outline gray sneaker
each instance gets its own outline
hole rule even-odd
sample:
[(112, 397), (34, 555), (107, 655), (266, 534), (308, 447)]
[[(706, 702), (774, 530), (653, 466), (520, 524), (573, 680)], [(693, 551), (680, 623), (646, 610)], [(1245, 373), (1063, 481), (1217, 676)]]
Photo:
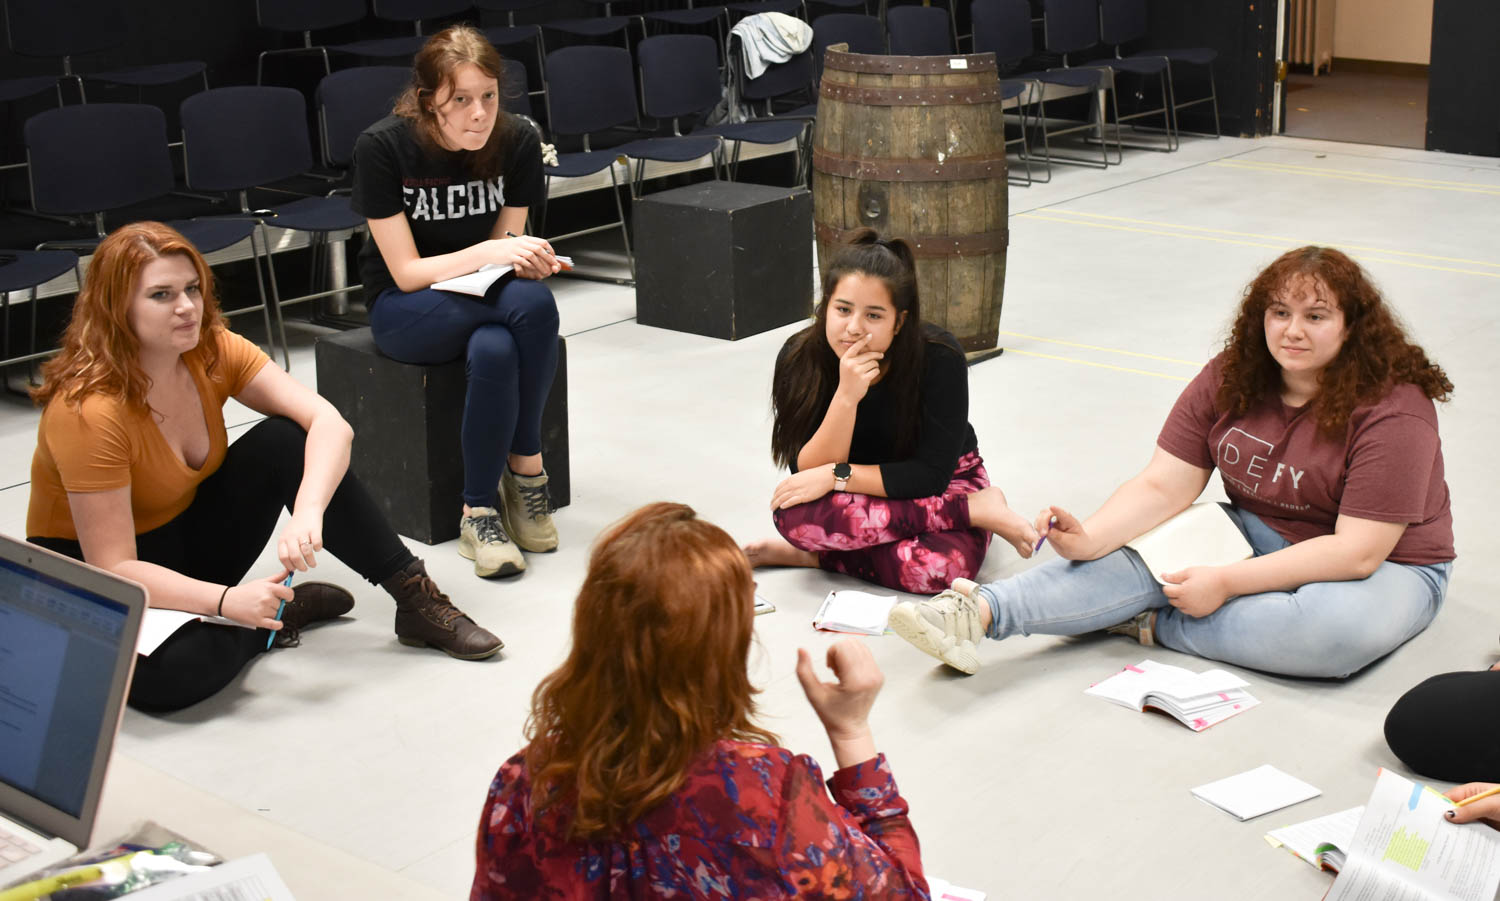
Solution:
[(919, 603), (905, 602), (896, 605), (889, 618), (890, 629), (922, 651), (967, 674), (976, 673), (980, 666), (976, 646), (985, 637), (980, 625), (978, 584), (966, 579), (956, 579), (949, 589), (930, 599)]
[(499, 486), (504, 527), (520, 548), (531, 553), (554, 551), (558, 545), (558, 535), (550, 515), (552, 508), (547, 488), (548, 478), (545, 472), (536, 476), (524, 476), (516, 474), (507, 467), (503, 473)]
[(1139, 644), (1149, 647), (1155, 646), (1154, 632), (1157, 610), (1151, 609), (1142, 612), (1126, 622), (1105, 629), (1106, 633), (1126, 636), (1137, 640)]
[(498, 511), (491, 507), (470, 507), (471, 514), (461, 519), (458, 549), (461, 556), (474, 561), (476, 575), (484, 578), (517, 574), (523, 571), (526, 565), (520, 549), (507, 535)]

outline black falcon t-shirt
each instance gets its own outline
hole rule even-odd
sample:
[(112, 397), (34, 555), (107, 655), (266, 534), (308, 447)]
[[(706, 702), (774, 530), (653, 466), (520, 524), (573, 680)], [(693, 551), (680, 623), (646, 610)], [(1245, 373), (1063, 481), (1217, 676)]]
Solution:
[[(394, 114), (369, 127), (357, 140), (354, 153), (352, 208), (367, 219), (381, 219), (405, 212), (419, 255), (425, 257), (458, 251), (490, 238), (502, 206), (529, 207), (541, 201), (544, 189), (540, 143), (533, 128), (520, 119), (505, 116), (498, 124), (506, 149), (500, 175), (486, 179), (474, 177), (464, 169), (464, 151), (426, 150), (418, 141), (411, 122)], [(361, 276), (369, 302), (395, 284), (373, 239), (365, 241), (359, 260)]]

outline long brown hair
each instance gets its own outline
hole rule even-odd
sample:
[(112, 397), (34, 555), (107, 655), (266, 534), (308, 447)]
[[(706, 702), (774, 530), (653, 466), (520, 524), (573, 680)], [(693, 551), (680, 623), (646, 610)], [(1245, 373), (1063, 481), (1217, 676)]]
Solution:
[(1345, 253), (1329, 247), (1307, 246), (1284, 253), (1261, 272), (1248, 287), (1224, 345), (1222, 377), (1216, 398), (1218, 409), (1240, 415), (1259, 402), (1279, 397), (1282, 386), (1282, 371), (1267, 347), (1264, 322), (1266, 309), (1294, 278), (1314, 278), (1331, 294), (1343, 314), (1346, 337), (1336, 358), (1319, 374), (1319, 392), (1314, 401), (1320, 431), (1331, 438), (1341, 435), (1354, 408), (1377, 401), (1399, 383), (1414, 383), (1430, 400), (1446, 401), (1454, 388), (1443, 370), (1412, 341), (1365, 271)]
[(773, 418), (771, 449), (777, 466), (791, 466), (804, 443), (815, 433), (832, 400), (839, 383), (839, 358), (826, 338), (828, 306), (837, 285), (845, 276), (857, 274), (880, 279), (889, 292), (897, 315), (906, 314), (882, 360), (886, 367), (881, 382), (890, 386), (897, 421), (912, 423), (911, 429), (901, 429), (897, 447), (891, 449), (892, 459), (900, 459), (912, 453), (918, 437), (918, 402), (926, 337), (921, 318), (914, 253), (908, 242), (900, 238), (885, 239), (872, 228), (855, 229), (822, 274), (821, 298), (815, 309), (815, 322), (792, 338), (773, 375), (772, 396)]
[(89, 395), (97, 393), (122, 397), (129, 405), (146, 408), (150, 381), (138, 363), (140, 343), (129, 324), (129, 313), (143, 268), (150, 261), (171, 254), (181, 254), (191, 262), (198, 276), (203, 307), (198, 344), (190, 353), (201, 358), (205, 371), (211, 373), (218, 360), (216, 333), (226, 328), (215, 296), (213, 274), (197, 248), (180, 233), (161, 222), (145, 221), (121, 226), (104, 239), (95, 250), (63, 336), (60, 352), (41, 367), (43, 382), (31, 392), (34, 403), (44, 406), (58, 395), (77, 406)]
[(692, 759), (725, 737), (777, 744), (777, 737), (752, 723), (755, 708), (746, 660), (753, 632), (753, 584), (749, 562), (732, 537), (682, 504), (656, 503), (637, 510), (603, 534), (596, 544), (574, 611), (572, 648), (565, 662), (537, 686), (525, 732), (530, 743), (526, 755), (533, 782), (532, 803), (538, 811), (554, 807), (568, 814), (568, 834), (582, 840), (616, 833), (676, 792)]
[[(455, 72), (463, 64), (473, 64), (486, 76), (496, 79), (500, 97), (504, 97), (504, 70), (500, 54), (482, 33), (469, 25), (455, 25), (432, 35), (413, 58), (412, 82), (396, 101), (392, 113), (410, 121), (420, 143), (429, 154), (438, 155), (456, 152), (445, 149), (439, 139), (440, 127), (433, 106), (445, 93), (452, 95)], [(496, 119), (488, 140), (482, 149), (470, 152), (462, 151), (465, 170), (476, 177), (489, 178), (501, 173), (504, 159), (508, 115), (497, 99)]]

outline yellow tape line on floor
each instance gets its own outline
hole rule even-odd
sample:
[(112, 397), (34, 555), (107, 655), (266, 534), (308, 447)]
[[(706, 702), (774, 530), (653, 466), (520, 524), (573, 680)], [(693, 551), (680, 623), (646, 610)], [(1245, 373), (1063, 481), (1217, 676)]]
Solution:
[(1196, 368), (1203, 366), (1203, 361), (1186, 360), (1150, 354), (1062, 340), (1047, 338), (1004, 330), (1000, 330), (999, 334), (1028, 340), (1136, 357), (1170, 363), (1192, 366)]
[[(1263, 248), (1281, 251), (1292, 249), (1299, 245), (1294, 242), (1273, 244), (1262, 242), (1224, 238), (1206, 235), (1081, 220), (1077, 218), (1044, 215), (1040, 212), (1027, 212), (1011, 217), (1017, 219), (1026, 219), (1113, 230), (1148, 234), (1216, 243)], [(1500, 278), (1500, 271), (1492, 272), (1434, 265), (1362, 254), (1360, 262), (1381, 262), (1403, 267), (1495, 278)], [(1493, 265), (1485, 262), (1478, 265)], [(1055, 211), (1046, 210), (1049, 214)], [(1391, 251), (1376, 251), (1386, 253)]]
[(1457, 263), (1500, 269), (1500, 262), (1493, 262), (1452, 257), (1335, 241), (1313, 240), (1302, 238), (1221, 229), (1142, 219), (1093, 213), (1056, 208), (1042, 208), (1042, 212), (1161, 227), (1189, 231), (1214, 233), (1239, 237), (1264, 239), (1285, 242), (1290, 246), (1303, 246), (1313, 244), (1333, 246), (1345, 251), (1354, 250), (1451, 263)]
[(1190, 381), (1189, 377), (1132, 368), (1048, 354), (1011, 347), (1006, 347), (1004, 352), (1094, 367), (1155, 377), (1174, 381), (1185, 382)]
[(1448, 181), (1416, 178), (1346, 170), (1332, 170), (1309, 166), (1236, 160), (1219, 160), (1209, 164), (1211, 165), (1289, 174), (1304, 175), (1365, 183), (1439, 191), (1470, 193), (1500, 197), (1500, 185)]

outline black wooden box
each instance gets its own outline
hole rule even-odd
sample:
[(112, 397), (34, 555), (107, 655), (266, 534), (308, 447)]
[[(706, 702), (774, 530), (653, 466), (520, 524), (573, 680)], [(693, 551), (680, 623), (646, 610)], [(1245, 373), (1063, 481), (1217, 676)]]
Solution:
[[(368, 327), (318, 339), (315, 350), (318, 391), (337, 408), (355, 431), (350, 469), (358, 475), (398, 533), (432, 545), (458, 537), (462, 502), (463, 466), (460, 433), (466, 384), (464, 359), (434, 366), (402, 364), (379, 354)], [(542, 421), (542, 450), (553, 506), (561, 508), (570, 502), (568, 436), (566, 343), (560, 336), (558, 365)]]
[(812, 209), (810, 192), (803, 188), (784, 188), (736, 182), (711, 181), (645, 196), (634, 204), (637, 318), (638, 323), (734, 341), (808, 317), (813, 304)]

